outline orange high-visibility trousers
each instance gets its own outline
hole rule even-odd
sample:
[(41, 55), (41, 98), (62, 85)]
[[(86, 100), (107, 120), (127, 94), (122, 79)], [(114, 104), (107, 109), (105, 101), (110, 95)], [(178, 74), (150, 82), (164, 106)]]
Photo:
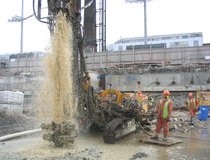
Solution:
[(156, 130), (155, 130), (158, 135), (163, 127), (163, 132), (164, 136), (168, 136), (169, 134), (169, 122), (165, 119), (159, 117), (157, 123)]
[(189, 111), (190, 115), (192, 118), (195, 117), (196, 113), (196, 110), (192, 108), (190, 108)]

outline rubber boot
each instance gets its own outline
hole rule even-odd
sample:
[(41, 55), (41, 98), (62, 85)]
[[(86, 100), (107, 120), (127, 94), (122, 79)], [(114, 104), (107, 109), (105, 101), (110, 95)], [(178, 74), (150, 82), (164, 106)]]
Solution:
[(190, 125), (194, 125), (194, 120), (192, 116), (190, 120)]
[(158, 140), (159, 140), (159, 135), (157, 134), (154, 135), (156, 136), (152, 136), (151, 139)]
[(168, 137), (166, 136), (164, 136), (163, 141), (168, 141)]

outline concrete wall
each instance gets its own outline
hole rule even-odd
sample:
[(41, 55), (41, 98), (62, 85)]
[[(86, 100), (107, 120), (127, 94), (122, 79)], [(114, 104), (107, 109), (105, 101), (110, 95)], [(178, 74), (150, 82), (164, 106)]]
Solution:
[[(210, 46), (204, 46), (200, 47), (192, 47), (178, 48), (160, 49), (144, 50), (140, 50), (112, 52), (101, 52), (87, 53), (87, 57), (86, 62), (88, 70), (94, 70), (119, 66), (131, 65), (142, 64), (151, 64), (163, 66), (172, 65), (195, 64), (203, 64), (210, 65), (210, 59), (205, 58), (210, 56)], [(44, 69), (42, 68), (43, 64), (44, 54), (34, 54), (33, 56), (29, 57), (26, 56), (24, 57), (15, 56), (14, 58), (0, 59), (0, 63), (5, 63), (5, 69), (1, 64), (0, 72), (6, 71), (9, 72), (40, 72)]]
[(88, 52), (86, 61), (88, 69), (96, 69), (113, 67), (121, 65), (150, 64), (160, 65), (162, 66), (171, 64), (170, 65), (193, 64), (210, 64), (210, 60), (206, 59), (206, 57), (210, 55), (210, 46), (203, 46), (201, 47), (196, 47), (174, 48), (163, 49), (141, 50), (125, 51), (111, 52), (89, 53)]
[[(203, 89), (204, 90), (210, 90), (210, 84), (207, 83), (207, 81), (210, 76), (210, 72), (200, 72), (198, 77), (195, 73), (188, 73), (184, 72), (182, 73), (165, 73), (147, 74), (137, 75), (133, 74), (123, 75), (106, 75), (106, 88), (110, 88), (109, 84), (112, 84), (111, 87), (123, 91), (136, 91), (140, 89), (140, 90), (145, 91), (162, 91), (166, 89), (173, 91), (194, 91)], [(191, 84), (192, 76), (195, 84)], [(157, 78), (160, 83), (159, 85), (156, 85)], [(172, 85), (172, 81), (176, 81), (176, 84)], [(140, 81), (141, 83), (140, 85), (136, 82)]]
[(42, 78), (43, 77), (37, 76), (30, 77), (24, 76), (1, 76), (0, 79), (0, 90), (9, 91), (20, 91), (24, 93), (24, 104), (23, 102), (24, 107), (30, 106), (32, 102), (33, 101), (34, 101), (36, 96), (35, 94), (36, 92), (39, 88)]
[[(127, 52), (111, 52), (91, 53), (87, 55), (89, 57), (86, 59), (87, 65), (88, 70), (95, 70), (104, 68), (121, 67), (121, 70), (125, 65), (146, 64), (153, 64), (161, 66), (170, 66), (168, 65), (180, 66), (184, 64), (191, 66), (200, 64), (205, 65), (209, 68), (210, 64), (210, 60), (205, 57), (210, 56), (210, 46), (205, 46), (201, 47), (181, 48), (166, 49), (143, 50), (135, 50)], [(174, 73), (169, 72), (167, 73), (135, 74), (122, 73), (117, 75), (106, 75), (105, 80), (106, 89), (109, 87), (107, 83), (112, 84), (112, 88), (115, 88), (123, 91), (135, 91), (140, 88), (144, 91), (161, 91), (166, 88), (170, 90), (179, 91), (198, 90), (202, 89), (206, 90), (210, 90), (210, 87), (207, 81), (210, 76), (210, 69), (199, 71), (199, 79), (195, 73), (190, 71), (186, 72)], [(12, 56), (8, 56), (0, 59), (1, 64), (0, 71), (0, 90), (17, 90), (23, 92), (26, 98), (24, 102), (25, 105), (29, 104), (34, 98), (34, 89), (37, 89), (41, 81), (42, 75), (43, 77), (44, 54), (33, 54), (30, 56), (25, 55), (21, 57), (16, 55)], [(99, 77), (96, 73), (91, 74), (93, 80), (96, 85), (96, 87), (99, 82)], [(154, 85), (157, 78), (161, 85)], [(174, 80), (176, 83), (176, 85), (168, 85)], [(189, 84), (193, 76), (194, 84)], [(141, 81), (141, 85), (137, 85), (137, 81)]]

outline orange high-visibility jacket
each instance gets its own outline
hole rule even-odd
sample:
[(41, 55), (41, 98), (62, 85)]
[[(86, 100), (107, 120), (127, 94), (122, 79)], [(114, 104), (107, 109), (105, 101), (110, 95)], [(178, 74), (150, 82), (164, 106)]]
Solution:
[(193, 99), (187, 99), (187, 101), (185, 102), (188, 109), (198, 109), (199, 102), (198, 101), (196, 98), (191, 98)]
[[(168, 107), (167, 108), (168, 115), (167, 118), (168, 120), (170, 118), (172, 113), (173, 105), (172, 101), (170, 99), (164, 100), (166, 99), (161, 99), (157, 106), (156, 110), (158, 117), (159, 118), (163, 118), (164, 107)], [(166, 106), (165, 105), (167, 103), (169, 104)]]

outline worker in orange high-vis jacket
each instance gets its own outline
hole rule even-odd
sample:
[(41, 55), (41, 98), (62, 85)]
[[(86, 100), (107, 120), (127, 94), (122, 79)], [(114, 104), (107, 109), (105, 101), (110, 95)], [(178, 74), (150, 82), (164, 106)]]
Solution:
[(192, 125), (194, 124), (194, 120), (196, 115), (197, 109), (198, 111), (199, 103), (198, 101), (195, 97), (194, 99), (193, 93), (189, 92), (191, 93), (188, 93), (188, 97), (185, 103), (185, 105), (189, 112), (190, 116), (190, 124)]
[(155, 136), (151, 137), (151, 139), (159, 139), (159, 135), (162, 128), (163, 128), (163, 134), (164, 136), (163, 141), (167, 141), (168, 140), (169, 130), (169, 124), (172, 113), (173, 105), (172, 101), (169, 99), (170, 95), (170, 92), (168, 90), (164, 90), (163, 95), (163, 97), (159, 102), (156, 107), (155, 113), (157, 113), (157, 121), (156, 128), (155, 132), (156, 132)]

